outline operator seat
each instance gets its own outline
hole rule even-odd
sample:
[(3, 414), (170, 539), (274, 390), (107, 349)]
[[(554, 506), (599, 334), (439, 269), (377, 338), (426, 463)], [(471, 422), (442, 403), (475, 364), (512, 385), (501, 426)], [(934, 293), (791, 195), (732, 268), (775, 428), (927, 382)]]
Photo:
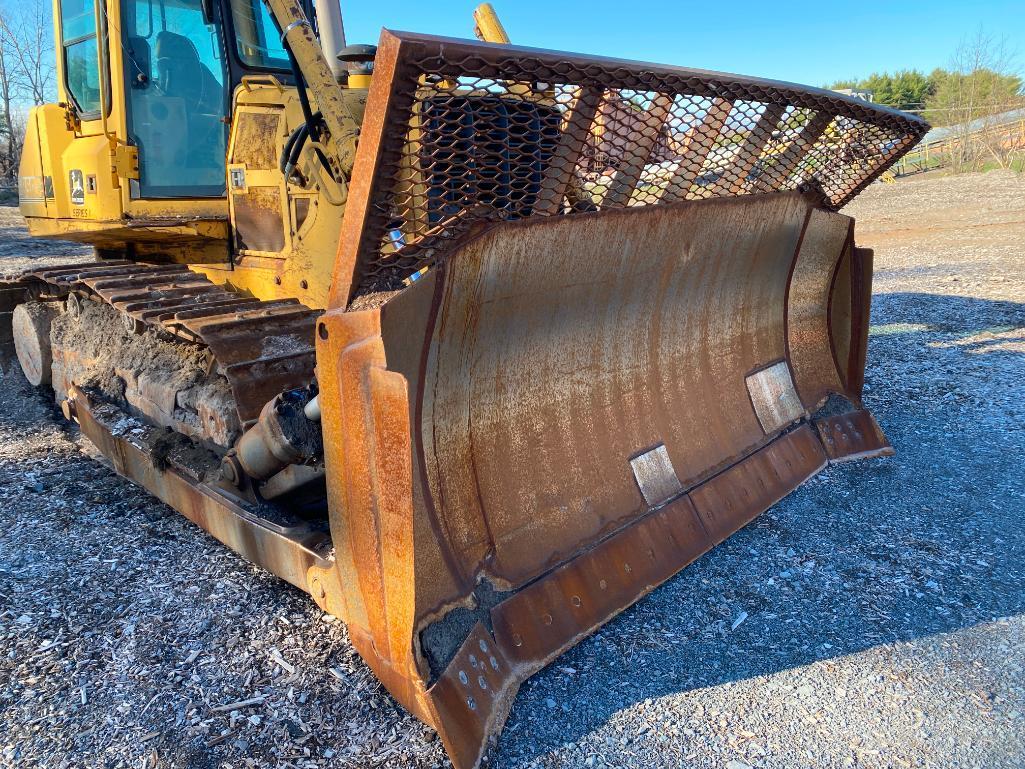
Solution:
[(201, 60), (195, 45), (188, 37), (164, 30), (158, 33), (155, 40), (156, 76), (158, 89), (167, 97), (181, 99), (185, 111), (191, 151), (194, 155), (218, 148), (223, 149), (223, 145), (217, 136), (223, 132), (224, 92), (222, 85), (210, 70)]
[(222, 108), (222, 86), (210, 70), (203, 64), (193, 41), (186, 37), (173, 32), (163, 31), (156, 36), (155, 47), (158, 86), (166, 95), (184, 99), (189, 110), (218, 114)]

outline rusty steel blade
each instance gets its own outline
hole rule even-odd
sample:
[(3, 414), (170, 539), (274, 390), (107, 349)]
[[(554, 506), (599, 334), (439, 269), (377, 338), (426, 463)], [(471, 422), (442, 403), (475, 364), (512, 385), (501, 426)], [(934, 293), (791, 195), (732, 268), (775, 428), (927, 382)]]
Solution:
[(500, 223), (450, 248), (444, 263), (374, 310), (329, 312), (318, 321), (318, 361), (335, 561), (329, 568), (314, 568), (321, 606), (347, 620), (354, 645), (397, 699), (439, 731), (456, 768), (474, 767), (503, 722), (519, 685), (525, 678), (783, 497), (832, 460), (889, 453), (889, 445), (871, 416), (861, 408), (861, 376), (867, 332), (871, 253), (853, 248), (852, 219), (817, 207), (815, 195), (785, 192)]

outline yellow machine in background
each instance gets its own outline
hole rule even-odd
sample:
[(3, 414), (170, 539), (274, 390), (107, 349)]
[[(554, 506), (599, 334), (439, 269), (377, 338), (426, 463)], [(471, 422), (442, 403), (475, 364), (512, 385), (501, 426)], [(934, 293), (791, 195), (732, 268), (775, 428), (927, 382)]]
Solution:
[[(211, 50), (212, 26), (205, 22), (201, 3), (174, 3), (155, 8), (145, 2), (103, 3), (90, 0), (57, 0), (54, 12), (59, 103), (34, 108), (30, 115), (19, 173), (20, 206), (32, 235), (94, 243), (101, 255), (124, 254), (184, 261), (227, 261), (228, 219), (224, 196), (223, 160), (227, 128), (227, 73), (221, 62), (209, 57), (204, 65), (199, 50)], [(165, 29), (154, 26), (155, 19), (164, 19)]]

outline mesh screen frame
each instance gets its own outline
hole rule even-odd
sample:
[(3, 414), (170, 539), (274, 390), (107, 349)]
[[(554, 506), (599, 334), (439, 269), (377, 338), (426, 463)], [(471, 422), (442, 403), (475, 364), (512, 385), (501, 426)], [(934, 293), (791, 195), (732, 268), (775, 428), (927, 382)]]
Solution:
[[(822, 89), (730, 74), (383, 30), (343, 222), (331, 306), (344, 306), (362, 294), (399, 289), (419, 272), (438, 263), (461, 237), (480, 225), (509, 218), (564, 215), (641, 205), (664, 205), (676, 201), (801, 189), (818, 191), (825, 209), (839, 210), (913, 147), (930, 127), (921, 118)], [(501, 131), (521, 130), (504, 118), (483, 132), (453, 116), (452, 128), (464, 137), (465, 163), (447, 146), (444, 164), (438, 164), (438, 142), (432, 155), (424, 155), (419, 115), (426, 100), (472, 94), (524, 100), (561, 110), (561, 131), (553, 149), (549, 140), (543, 155), (513, 157), (479, 150), (473, 142), (502, 143)], [(502, 157), (493, 164), (542, 163), (545, 173), (540, 186), (496, 196), (493, 180), (485, 204), (476, 193), (482, 175), (498, 173), (473, 158)], [(425, 207), (427, 180), (446, 189), (468, 189), (464, 202), (449, 194), (448, 218), (430, 222)], [(504, 173), (512, 182), (536, 174)], [(523, 212), (523, 194), (530, 196), (530, 213)]]

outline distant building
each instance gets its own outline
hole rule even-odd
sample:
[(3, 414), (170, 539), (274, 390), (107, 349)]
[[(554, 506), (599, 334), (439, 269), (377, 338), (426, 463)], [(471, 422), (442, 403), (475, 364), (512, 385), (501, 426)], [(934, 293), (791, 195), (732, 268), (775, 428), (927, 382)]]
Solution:
[(834, 92), (869, 102), (874, 102), (874, 93), (872, 90), (855, 88), (845, 88), (843, 89), (834, 89)]

